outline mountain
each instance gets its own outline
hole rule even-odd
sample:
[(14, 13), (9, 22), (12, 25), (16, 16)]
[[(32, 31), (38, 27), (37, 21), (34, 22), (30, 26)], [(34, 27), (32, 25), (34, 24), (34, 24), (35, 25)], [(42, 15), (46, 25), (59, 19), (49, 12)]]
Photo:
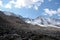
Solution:
[[(35, 22), (35, 19), (30, 20), (29, 18), (22, 18), (22, 17), (20, 18), (20, 16), (17, 15), (17, 16), (14, 14), (10, 12), (4, 12), (4, 11), (0, 11), (0, 40), (60, 40), (60, 28), (54, 28), (54, 27), (42, 27), (42, 26), (38, 26), (38, 25), (31, 25), (30, 22), (29, 23), (26, 23), (27, 22), (26, 20), (28, 19), (28, 21), (31, 21), (32, 23), (33, 24), (33, 21)], [(36, 18), (35, 18), (40, 20), (40, 17)], [(6, 14), (9, 14), (9, 15), (6, 15)], [(44, 18), (41, 18), (41, 19), (44, 19)], [(42, 21), (44, 23), (44, 21)], [(25, 21), (24, 20), (25, 19)], [(25, 21), (26, 21), (26, 22)], [(41, 24), (42, 24), (42, 23)]]
[[(50, 18), (45, 18), (47, 17), (40, 16), (34, 19), (27, 18), (23, 18), (21, 15), (17, 15), (11, 12), (8, 12), (4, 11), (4, 14), (7, 16), (17, 17), (28, 23), (30, 23), (34, 25), (37, 25), (45, 27), (46, 25), (46, 27), (49, 26), (54, 26), (54, 27), (58, 26), (59, 28), (60, 24), (60, 19)], [(13, 17), (13, 19), (14, 19), (14, 18)]]
[(29, 23), (35, 25), (40, 25), (38, 26), (46, 27), (50, 26), (51, 27), (55, 27), (59, 28), (60, 26), (60, 19), (56, 18), (51, 18), (47, 17), (49, 18), (46, 17), (40, 16), (34, 19), (26, 19), (26, 21), (24, 22)]

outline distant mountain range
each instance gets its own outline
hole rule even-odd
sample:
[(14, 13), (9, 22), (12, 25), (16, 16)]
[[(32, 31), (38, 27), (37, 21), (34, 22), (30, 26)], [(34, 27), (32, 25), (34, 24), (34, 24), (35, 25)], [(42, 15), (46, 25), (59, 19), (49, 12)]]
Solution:
[(21, 17), (23, 16), (17, 15), (11, 12), (1, 11), (0, 12), (0, 40), (60, 40), (60, 24), (59, 26), (60, 22), (60, 19), (51, 18), (47, 18), (40, 16), (35, 19), (25, 18)]
[(38, 16), (37, 18), (33, 19), (29, 18), (25, 18), (20, 15), (17, 15), (11, 12), (8, 12), (4, 11), (4, 14), (8, 16), (14, 16), (20, 18), (27, 23), (34, 25), (36, 25), (44, 27), (55, 27), (59, 28), (60, 26), (60, 19), (58, 18), (52, 18), (48, 17)]
[(29, 19), (29, 18), (24, 21), (27, 23), (29, 23), (34, 25), (38, 25), (44, 27), (58, 27), (59, 29), (60, 25), (60, 19), (56, 18), (49, 18), (48, 16), (48, 18), (41, 16), (36, 17), (38, 18), (33, 19)]
[[(4, 23), (6, 24), (7, 24), (7, 21), (9, 25), (10, 24), (9, 26), (13, 26), (19, 28), (19, 29), (22, 28), (24, 29), (27, 28), (31, 29), (30, 28), (32, 29), (37, 27), (35, 26), (27, 23), (24, 21), (28, 18), (23, 18), (22, 16), (14, 14), (15, 13), (10, 12), (0, 11), (0, 18), (3, 18), (1, 19), (0, 19), (0, 23), (3, 27)], [(6, 21), (6, 23), (4, 22)], [(3, 20), (4, 20), (4, 21), (3, 22)], [(7, 25), (5, 25), (5, 26), (6, 26)]]

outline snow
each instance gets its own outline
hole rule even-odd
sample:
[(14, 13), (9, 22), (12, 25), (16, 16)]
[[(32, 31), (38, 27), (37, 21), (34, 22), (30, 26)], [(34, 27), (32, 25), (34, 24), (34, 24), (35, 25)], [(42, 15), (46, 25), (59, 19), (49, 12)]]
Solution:
[[(26, 20), (26, 22), (31, 24), (34, 25), (38, 25), (42, 27), (52, 27), (59, 28), (60, 28), (60, 27), (59, 27), (60, 25), (60, 20), (59, 22), (60, 19), (56, 19), (50, 18), (41, 17), (37, 17), (36, 19), (29, 21), (31, 20)], [(55, 25), (59, 25), (59, 26), (57, 26)], [(49, 23), (50, 23), (50, 24), (49, 25)]]

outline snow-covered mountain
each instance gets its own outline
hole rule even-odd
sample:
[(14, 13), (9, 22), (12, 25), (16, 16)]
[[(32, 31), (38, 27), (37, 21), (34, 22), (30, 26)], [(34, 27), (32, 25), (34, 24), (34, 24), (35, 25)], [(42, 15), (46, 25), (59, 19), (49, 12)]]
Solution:
[(48, 16), (48, 18), (41, 16), (38, 17), (34, 19), (26, 19), (25, 23), (26, 22), (34, 25), (38, 25), (44, 27), (60, 27), (60, 19), (53, 18), (49, 18)]
[(36, 18), (35, 19), (25, 18), (20, 15), (17, 15), (11, 12), (5, 12), (7, 11), (2, 12), (1, 10), (1, 14), (5, 14), (5, 15), (18, 17), (20, 18), (27, 23), (34, 25), (38, 25), (44, 27), (58, 27), (59, 29), (60, 25), (60, 19), (52, 18), (48, 18), (50, 17), (46, 18), (48, 17), (39, 16)]

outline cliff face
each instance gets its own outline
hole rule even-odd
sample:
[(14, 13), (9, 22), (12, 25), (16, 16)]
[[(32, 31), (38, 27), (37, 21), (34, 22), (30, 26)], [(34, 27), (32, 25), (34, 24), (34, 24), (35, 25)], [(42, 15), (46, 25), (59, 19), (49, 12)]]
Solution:
[(60, 40), (60, 28), (46, 27), (42, 27), (37, 25), (33, 25), (25, 23), (21, 18), (14, 16), (8, 16), (3, 13), (5, 12), (0, 11), (0, 40)]

